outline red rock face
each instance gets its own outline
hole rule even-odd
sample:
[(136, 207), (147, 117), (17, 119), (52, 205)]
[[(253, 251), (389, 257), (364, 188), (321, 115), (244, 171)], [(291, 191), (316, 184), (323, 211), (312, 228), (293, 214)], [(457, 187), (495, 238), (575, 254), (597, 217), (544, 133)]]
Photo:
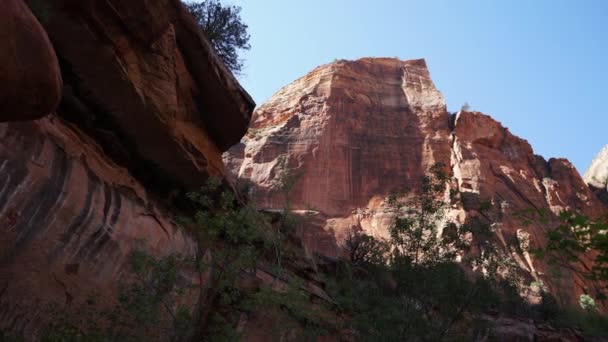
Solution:
[[(48, 303), (73, 308), (83, 304), (93, 294), (100, 305), (107, 305), (116, 300), (118, 287), (129, 274), (127, 256), (141, 241), (146, 252), (158, 257), (177, 252), (187, 256), (193, 254), (197, 246), (184, 230), (177, 227), (168, 211), (170, 190), (199, 185), (211, 175), (225, 177), (221, 152), (240, 139), (247, 127), (254, 103), (218, 58), (180, 1), (143, 1), (63, 0), (44, 2), (43, 12), (38, 13), (59, 57), (64, 84), (61, 102), (55, 113), (36, 121), (0, 123), (0, 328), (21, 333), (31, 340), (48, 319)], [(14, 103), (0, 98), (0, 121), (40, 117), (55, 109), (61, 88), (58, 66), (45, 32), (20, 1), (6, 0), (0, 18), (0, 45), (16, 46), (18, 61), (1, 59), (15, 56), (1, 52), (0, 96), (10, 95)], [(36, 98), (50, 101), (37, 103)]]
[[(545, 231), (558, 223), (552, 218), (549, 223), (544, 223), (537, 217), (532, 216), (532, 224), (524, 224), (524, 220), (517, 215), (533, 209), (556, 215), (565, 210), (579, 211), (591, 217), (601, 215), (605, 210), (570, 162), (564, 159), (551, 159), (547, 162), (541, 157), (533, 154), (532, 148), (526, 141), (513, 135), (499, 123), (488, 116), (477, 112), (462, 112), (456, 115), (453, 139), (452, 169), (462, 201), (461, 222), (465, 222), (467, 218), (480, 215), (481, 203), (490, 203), (492, 208), (484, 215), (489, 215), (494, 226), (498, 244), (530, 277), (529, 281), (541, 281), (554, 293), (559, 293), (562, 300), (571, 305), (577, 305), (577, 300), (582, 293), (590, 293), (595, 297), (601, 285), (591, 282), (577, 273), (564, 269), (560, 269), (561, 277), (555, 278), (548, 275), (555, 271), (542, 261), (535, 259), (530, 250), (535, 247), (545, 246)], [(585, 258), (588, 267), (591, 259)]]
[(220, 153), (239, 140), (246, 130), (254, 103), (219, 60), (187, 11), (178, 0), (152, 1), (82, 0), (64, 0), (47, 3), (44, 25), (61, 59), (66, 88), (59, 114), (80, 126), (100, 142), (108, 154), (126, 164), (138, 164), (132, 160), (137, 157), (150, 162), (152, 168), (141, 172), (156, 172), (163, 178), (174, 180), (178, 185), (199, 186), (208, 175), (222, 176), (225, 172)]
[[(421, 177), (432, 164), (439, 162), (450, 167), (453, 178), (451, 189), (460, 192), (460, 201), (453, 202), (450, 217), (461, 223), (479, 215), (482, 204), (491, 204), (491, 222), (496, 229), (496, 239), (506, 256), (510, 255), (529, 276), (529, 280), (544, 280), (545, 265), (534, 260), (528, 251), (530, 246), (543, 246), (545, 225), (526, 225), (513, 214), (529, 209), (538, 209), (553, 213), (568, 209), (580, 210), (591, 216), (600, 214), (604, 209), (569, 162), (562, 159), (545, 160), (535, 155), (527, 141), (514, 136), (499, 123), (488, 116), (475, 112), (461, 112), (454, 116), (447, 112), (443, 97), (434, 87), (423, 60), (405, 61), (367, 58), (356, 61), (341, 61), (322, 66), (278, 91), (273, 97), (254, 112), (251, 129), (242, 142), (227, 153), (224, 159), (236, 176), (249, 181), (260, 206), (269, 209), (282, 209), (284, 204), (275, 190), (285, 168), (292, 168), (299, 178), (291, 194), (291, 205), (294, 210), (312, 210), (316, 215), (315, 221), (300, 232), (309, 250), (331, 256), (342, 255), (341, 243), (347, 231), (354, 228), (363, 230), (370, 234), (385, 237), (393, 214), (385, 204), (386, 196), (397, 189), (415, 189)], [(576, 298), (584, 291), (593, 292), (595, 285), (570, 275), (570, 299)], [(520, 252), (511, 252), (514, 243), (526, 247)]]
[[(443, 97), (434, 87), (423, 60), (402, 62), (395, 59), (365, 59), (354, 62), (343, 61), (319, 67), (309, 74), (282, 89), (271, 99), (255, 111), (250, 130), (240, 145), (235, 146), (226, 157), (226, 162), (241, 179), (248, 179), (254, 184), (260, 207), (279, 209), (283, 207), (282, 198), (272, 193), (285, 166), (301, 175), (291, 195), (293, 208), (297, 210), (314, 209), (328, 223), (331, 237), (343, 235), (352, 226), (360, 225), (366, 214), (356, 212), (369, 208), (376, 208), (391, 191), (416, 184), (429, 166), (438, 161), (449, 161), (449, 122)], [(335, 242), (321, 242), (313, 236), (308, 241), (331, 256), (336, 254)]]
[(47, 313), (44, 309), (50, 304), (79, 306), (90, 296), (97, 294), (99, 303), (106, 303), (116, 298), (117, 287), (128, 272), (128, 254), (141, 241), (151, 255), (160, 256), (178, 252), (188, 256), (195, 251), (195, 245), (185, 232), (177, 228), (167, 213), (124, 168), (118, 166), (105, 156), (99, 146), (75, 127), (67, 125), (55, 116), (33, 122), (0, 124), (0, 172), (3, 180), (0, 187), (0, 326), (21, 332), (28, 337), (45, 321)]
[(3, 0), (0, 19), (0, 122), (30, 120), (42, 117), (54, 111), (59, 102), (61, 95), (62, 80), (56, 55), (46, 33), (25, 3), (21, 0)]

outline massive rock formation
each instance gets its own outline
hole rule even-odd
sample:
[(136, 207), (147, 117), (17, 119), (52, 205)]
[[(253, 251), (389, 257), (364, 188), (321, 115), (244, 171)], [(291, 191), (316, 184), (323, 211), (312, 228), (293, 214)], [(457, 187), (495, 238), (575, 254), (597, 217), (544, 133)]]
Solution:
[(282, 209), (282, 199), (273, 192), (285, 168), (293, 169), (295, 174), (301, 175), (291, 195), (291, 203), (294, 209), (314, 209), (334, 232), (326, 239), (320, 240), (318, 232), (304, 237), (310, 247), (330, 255), (336, 255), (334, 234), (340, 239), (351, 226), (363, 226), (367, 231), (383, 230), (383, 213), (376, 210), (391, 191), (414, 185), (431, 165), (439, 161), (450, 162), (450, 122), (442, 95), (435, 89), (423, 60), (402, 62), (392, 59), (365, 59), (354, 62), (342, 61), (320, 67), (277, 92), (270, 100), (257, 109), (252, 120), (250, 131), (242, 143), (232, 148), (226, 159), (228, 166), (234, 169), (240, 179), (249, 179), (254, 185), (260, 207)]
[[(342, 253), (341, 243), (350, 229), (360, 229), (375, 236), (386, 236), (392, 213), (386, 204), (386, 198), (392, 191), (417, 188), (417, 183), (430, 166), (438, 162), (450, 167), (453, 180), (450, 186), (453, 194), (451, 216), (461, 224), (481, 214), (481, 207), (490, 203), (489, 219), (495, 229), (496, 239), (506, 254), (510, 254), (531, 279), (541, 280), (546, 266), (534, 260), (527, 250), (530, 245), (543, 245), (545, 225), (537, 224), (525, 225), (512, 214), (529, 209), (537, 209), (555, 213), (565, 209), (580, 210), (589, 215), (599, 215), (604, 209), (570, 163), (563, 159), (546, 160), (536, 155), (526, 141), (515, 136), (495, 120), (481, 113), (464, 111), (454, 114), (448, 113), (444, 99), (431, 80), (424, 60), (403, 61), (383, 58), (365, 58), (355, 61), (340, 61), (321, 66), (278, 91), (273, 97), (254, 112), (251, 128), (243, 140), (225, 155), (225, 161), (239, 179), (248, 180), (260, 207), (277, 210), (283, 208), (284, 202), (278, 189), (286, 169), (299, 178), (291, 193), (290, 205), (296, 210), (307, 210), (317, 215), (313, 223), (300, 232), (309, 250), (336, 257)], [(593, 284), (577, 276), (568, 286), (573, 299), (585, 291), (593, 292)]]
[[(1, 26), (2, 46), (16, 46), (16, 55), (1, 53), (2, 58), (11, 57), (0, 66), (0, 86), (2, 96), (8, 95), (14, 102), (0, 101), (0, 328), (19, 332), (31, 338), (46, 320), (48, 303), (77, 307), (94, 294), (101, 305), (115, 300), (118, 286), (128, 273), (127, 256), (140, 242), (155, 257), (177, 252), (190, 256), (196, 249), (193, 240), (174, 223), (167, 209), (173, 188), (201, 185), (209, 175), (224, 177), (225, 172), (220, 153), (239, 140), (246, 130), (254, 103), (216, 56), (206, 39), (178, 0), (155, 1), (69, 0), (46, 2), (35, 8), (53, 45), (49, 44), (45, 32), (20, 0), (9, 0), (3, 7)], [(58, 57), (64, 83), (60, 105), (56, 104), (61, 85), (54, 48)], [(3, 122), (46, 116), (27, 122)]]
[(583, 177), (585, 181), (594, 191), (603, 202), (608, 205), (608, 145), (606, 145), (598, 154), (591, 163)]

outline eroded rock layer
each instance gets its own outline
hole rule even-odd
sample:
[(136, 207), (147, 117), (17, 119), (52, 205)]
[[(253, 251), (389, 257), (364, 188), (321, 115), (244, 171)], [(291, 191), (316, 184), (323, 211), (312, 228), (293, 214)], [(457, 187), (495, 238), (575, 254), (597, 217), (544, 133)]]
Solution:
[[(241, 142), (226, 153), (224, 159), (237, 177), (249, 181), (250, 190), (262, 208), (280, 210), (285, 206), (280, 184), (288, 168), (296, 181), (290, 196), (290, 204), (293, 209), (316, 214), (311, 224), (300, 232), (310, 251), (338, 257), (343, 251), (341, 244), (349, 230), (359, 229), (376, 236), (386, 237), (388, 227), (394, 214), (386, 204), (387, 197), (391, 192), (416, 188), (421, 177), (437, 161), (448, 167), (453, 178), (449, 191), (459, 194), (452, 202), (451, 216), (460, 224), (480, 215), (482, 205), (493, 209), (487, 214), (501, 249), (513, 258), (529, 276), (529, 280), (540, 280), (547, 268), (528, 253), (530, 246), (543, 246), (545, 225), (539, 224), (525, 225), (514, 214), (531, 208), (555, 214), (567, 209), (579, 210), (591, 216), (600, 214), (604, 209), (571, 164), (565, 159), (546, 160), (536, 155), (526, 141), (515, 136), (495, 120), (481, 113), (463, 111), (456, 114), (448, 113), (443, 97), (433, 84), (424, 60), (403, 61), (383, 58), (365, 58), (355, 61), (340, 61), (319, 67), (278, 91), (273, 97), (254, 112), (251, 128)], [(595, 286), (586, 280), (570, 275), (569, 290), (573, 298), (586, 291), (593, 292)]]

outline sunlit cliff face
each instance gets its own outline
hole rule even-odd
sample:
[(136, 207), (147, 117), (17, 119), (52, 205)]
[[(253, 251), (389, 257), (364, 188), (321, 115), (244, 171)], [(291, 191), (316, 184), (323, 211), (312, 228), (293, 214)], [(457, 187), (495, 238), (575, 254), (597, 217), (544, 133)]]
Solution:
[[(416, 189), (420, 179), (433, 164), (441, 162), (452, 177), (450, 184), (446, 184), (446, 192), (459, 195), (446, 197), (451, 206), (449, 215), (453, 221), (462, 224), (479, 215), (481, 203), (489, 203), (492, 209), (488, 219), (495, 228), (496, 241), (529, 277), (530, 281), (541, 278), (545, 268), (527, 252), (512, 253), (508, 245), (514, 243), (528, 245), (544, 244), (544, 225), (524, 226), (513, 214), (529, 208), (543, 209), (553, 213), (575, 208), (590, 214), (600, 213), (603, 208), (570, 163), (563, 159), (546, 160), (534, 154), (528, 142), (513, 135), (497, 121), (482, 113), (465, 111), (448, 114), (443, 96), (434, 86), (424, 60), (403, 61), (387, 58), (366, 58), (354, 61), (339, 61), (318, 67), (303, 77), (284, 87), (254, 112), (250, 130), (241, 142), (224, 155), (224, 160), (239, 182), (250, 182), (258, 207), (278, 210), (284, 207), (283, 199), (274, 190), (286, 168), (300, 176), (290, 196), (293, 209), (316, 213), (310, 225), (300, 232), (309, 250), (332, 256), (340, 256), (343, 239), (350, 230), (359, 229), (378, 237), (385, 237), (394, 214), (386, 204), (387, 195), (395, 191)], [(587, 284), (572, 290), (579, 295)]]

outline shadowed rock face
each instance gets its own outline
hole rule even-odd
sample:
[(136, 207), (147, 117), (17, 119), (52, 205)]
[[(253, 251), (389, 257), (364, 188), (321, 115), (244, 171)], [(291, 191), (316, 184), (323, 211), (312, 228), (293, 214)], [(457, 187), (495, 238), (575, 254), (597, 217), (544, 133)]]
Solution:
[(599, 198), (608, 206), (608, 145), (606, 145), (598, 154), (594, 159), (585, 173), (583, 178), (587, 184), (591, 187)]
[[(395, 190), (416, 189), (420, 179), (430, 166), (439, 161), (450, 168), (453, 179), (449, 188), (460, 194), (451, 200), (451, 217), (461, 224), (478, 215), (486, 202), (492, 206), (487, 217), (496, 229), (496, 241), (506, 254), (511, 254), (520, 267), (528, 273), (531, 281), (541, 279), (546, 266), (533, 259), (527, 251), (511, 253), (512, 244), (543, 245), (545, 225), (535, 224), (526, 226), (513, 214), (532, 208), (554, 213), (567, 209), (580, 210), (592, 216), (602, 213), (604, 209), (570, 163), (563, 159), (546, 160), (536, 155), (526, 141), (513, 135), (497, 121), (481, 113), (464, 111), (454, 115), (447, 112), (444, 100), (433, 84), (423, 60), (403, 61), (395, 59), (364, 58), (356, 61), (340, 61), (319, 67), (278, 91), (273, 97), (254, 112), (251, 129), (241, 142), (223, 156), (226, 163), (236, 176), (249, 181), (261, 207), (280, 210), (285, 205), (275, 190), (285, 168), (290, 167), (299, 178), (291, 194), (291, 206), (297, 210), (312, 210), (316, 215), (311, 225), (300, 232), (309, 250), (331, 256), (339, 256), (343, 251), (340, 246), (347, 232), (352, 229), (361, 229), (372, 235), (385, 237), (393, 214), (386, 204), (386, 197)], [(569, 292), (572, 300), (585, 290), (593, 291), (593, 285), (586, 280), (572, 276)]]
[(61, 96), (62, 81), (56, 55), (46, 33), (25, 3), (21, 0), (3, 0), (0, 16), (0, 121), (19, 121), (36, 119), (55, 111)]
[(3, 327), (25, 332), (26, 337), (47, 318), (45, 308), (49, 303), (79, 305), (96, 292), (101, 303), (114, 299), (121, 279), (126, 276), (128, 253), (141, 241), (152, 255), (161, 256), (177, 252), (188, 256), (195, 251), (195, 245), (185, 232), (177, 228), (170, 217), (130, 174), (126, 169), (119, 167), (103, 154), (99, 146), (77, 129), (65, 124), (58, 117), (52, 116), (32, 123), (0, 123), (0, 172), (3, 180), (0, 186), (0, 320)]
[[(44, 30), (21, 1), (8, 0), (3, 5), (0, 23), (0, 45), (16, 46), (15, 55), (0, 53), (0, 89), (15, 90), (15, 93), (2, 91), (0, 96), (10, 95), (14, 103), (0, 98), (0, 328), (22, 333), (30, 340), (46, 322), (49, 303), (75, 309), (93, 295), (102, 307), (116, 301), (118, 285), (129, 276), (128, 255), (138, 244), (158, 258), (176, 252), (189, 256), (197, 250), (195, 244), (185, 231), (177, 227), (168, 211), (170, 191), (180, 187), (194, 187), (203, 183), (210, 175), (224, 177), (225, 171), (220, 152), (240, 139), (246, 130), (254, 103), (220, 61), (180, 1), (122, 1), (88, 0), (30, 1), (43, 24)], [(65, 80), (60, 105), (56, 104), (61, 93), (61, 77)], [(11, 122), (45, 116), (35, 121)], [(36, 99), (49, 100), (41, 104)]]
[(58, 113), (95, 137), (110, 156), (132, 169), (136, 169), (143, 159), (151, 166), (139, 172), (138, 177), (145, 177), (144, 173), (154, 173), (164, 180), (172, 180), (176, 186), (198, 186), (210, 175), (221, 176), (225, 173), (220, 153), (238, 141), (246, 131), (254, 104), (248, 95), (219, 60), (191, 17), (179, 0), (148, 1), (96, 0), (62, 0), (45, 3), (43, 24), (59, 56), (65, 81), (64, 96)]

